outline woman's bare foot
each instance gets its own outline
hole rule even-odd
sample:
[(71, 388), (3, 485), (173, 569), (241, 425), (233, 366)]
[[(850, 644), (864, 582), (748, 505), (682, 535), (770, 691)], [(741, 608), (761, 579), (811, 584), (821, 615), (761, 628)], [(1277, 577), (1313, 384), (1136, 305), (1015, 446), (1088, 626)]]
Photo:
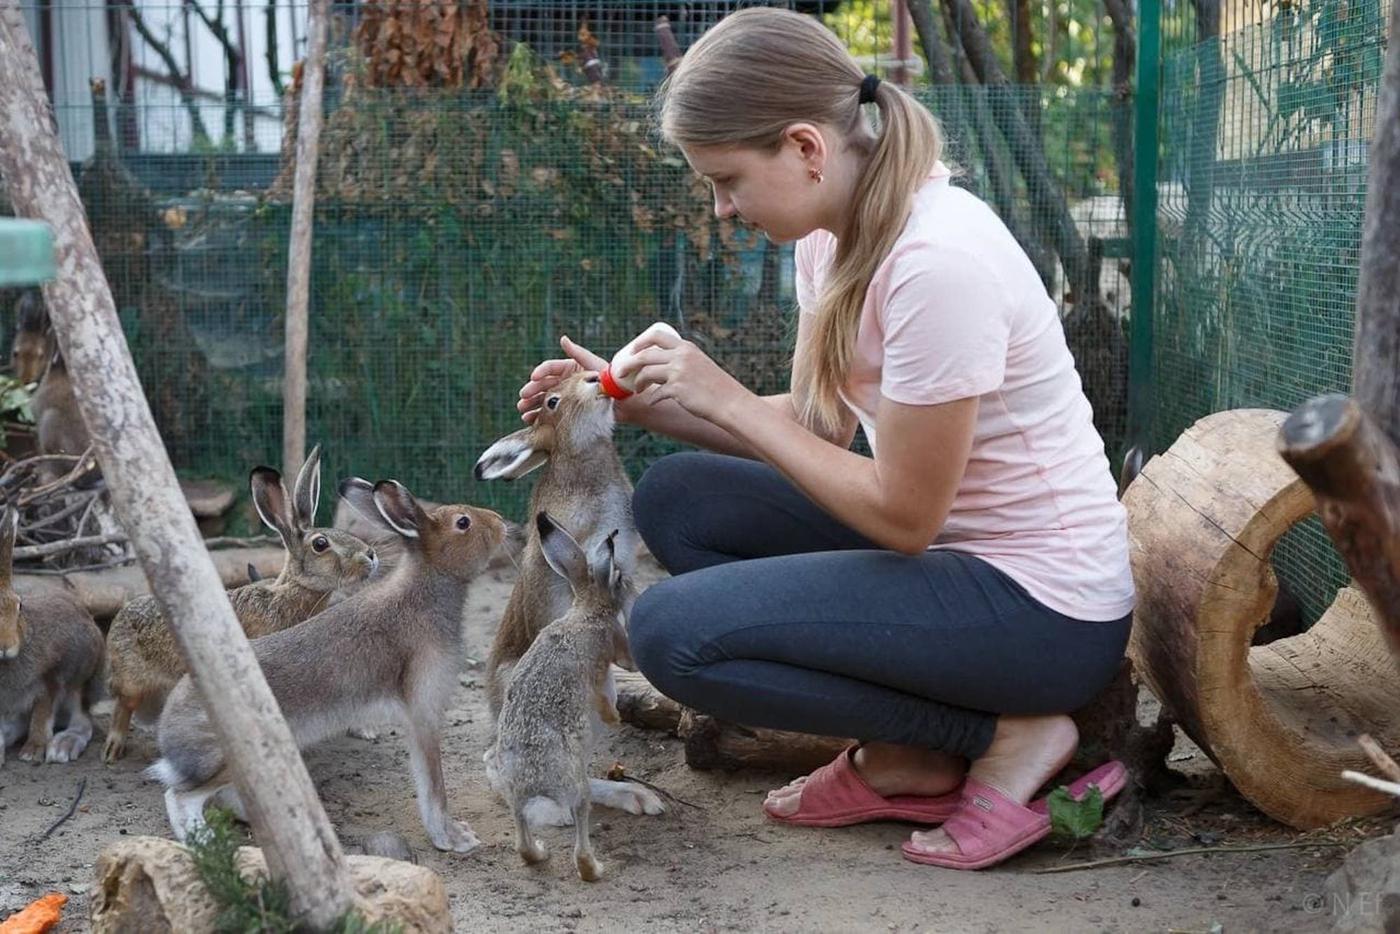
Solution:
[[(1078, 745), (1078, 731), (1072, 719), (1065, 715), (1004, 717), (999, 718), (993, 740), (984, 754), (972, 763), (968, 776), (997, 789), (1019, 804), (1025, 805), (1040, 787), (1062, 769), (1074, 755)], [(958, 846), (940, 828), (912, 833), (913, 847), (928, 853), (957, 852)]]
[[(952, 791), (960, 784), (967, 769), (966, 759), (933, 750), (885, 743), (868, 743), (859, 747), (853, 757), (856, 770), (872, 789), (881, 796), (910, 795), (936, 796)], [(803, 776), (783, 787), (770, 792), (764, 802), (764, 810), (776, 817), (787, 817), (797, 812), (800, 806), (801, 791), (808, 777)]]

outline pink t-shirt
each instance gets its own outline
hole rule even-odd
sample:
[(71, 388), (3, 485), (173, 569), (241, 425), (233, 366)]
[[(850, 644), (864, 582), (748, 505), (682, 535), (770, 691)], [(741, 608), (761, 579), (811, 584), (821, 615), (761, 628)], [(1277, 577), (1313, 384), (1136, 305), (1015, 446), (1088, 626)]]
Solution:
[[(909, 405), (933, 405), (977, 395), (979, 408), (969, 462), (947, 518), (932, 547), (953, 549), (978, 556), (1010, 576), (1045, 606), (1076, 619), (1096, 621), (1119, 619), (1134, 608), (1134, 587), (1129, 565), (1125, 509), (1118, 502), (1110, 467), (1053, 301), (1027, 256), (995, 213), (974, 195), (949, 184), (949, 172), (941, 162), (916, 195), (908, 224), (871, 281), (859, 327), (852, 369), (842, 396), (859, 418), (872, 449), (878, 449), (875, 420), (880, 397)], [(830, 233), (819, 229), (796, 244), (797, 297), (803, 313), (812, 314), (837, 243)]]

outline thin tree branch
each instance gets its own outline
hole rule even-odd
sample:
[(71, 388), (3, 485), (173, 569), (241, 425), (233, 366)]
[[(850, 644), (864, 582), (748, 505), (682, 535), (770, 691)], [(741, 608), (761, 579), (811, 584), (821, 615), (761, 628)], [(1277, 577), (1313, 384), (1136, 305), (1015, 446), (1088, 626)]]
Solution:
[(210, 138), (201, 116), (193, 94), (191, 81), (189, 75), (182, 71), (166, 43), (162, 42), (147, 25), (142, 15), (136, 8), (132, 0), (113, 0), (116, 4), (124, 9), (132, 24), (141, 37), (163, 62), (179, 95), (191, 119), (193, 134), (196, 140), (207, 142)]

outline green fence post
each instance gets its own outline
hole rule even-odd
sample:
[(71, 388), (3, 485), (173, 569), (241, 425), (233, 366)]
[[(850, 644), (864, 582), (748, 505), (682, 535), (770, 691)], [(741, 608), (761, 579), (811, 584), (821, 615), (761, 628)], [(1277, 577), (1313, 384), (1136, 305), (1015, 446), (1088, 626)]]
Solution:
[(1128, 438), (1130, 444), (1140, 446), (1143, 457), (1150, 455), (1150, 432), (1155, 411), (1153, 324), (1156, 278), (1157, 210), (1157, 182), (1159, 155), (1159, 116), (1161, 63), (1160, 0), (1141, 0), (1134, 130), (1134, 214), (1132, 226), (1133, 245), (1128, 396)]

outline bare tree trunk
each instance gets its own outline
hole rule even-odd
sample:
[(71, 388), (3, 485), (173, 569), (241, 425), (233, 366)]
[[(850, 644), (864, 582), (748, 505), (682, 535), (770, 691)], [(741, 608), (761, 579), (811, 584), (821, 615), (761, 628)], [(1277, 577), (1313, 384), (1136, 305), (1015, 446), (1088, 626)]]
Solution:
[(1186, 236), (1197, 262), (1204, 262), (1206, 225), (1213, 201), (1215, 169), (1218, 156), (1219, 127), (1225, 88), (1225, 78), (1220, 41), (1221, 15), (1221, 0), (1191, 0), (1197, 15), (1197, 94), (1192, 112), (1190, 126), (1191, 138), (1186, 181), (1187, 205), (1185, 224)]
[(243, 0), (235, 0), (234, 9), (237, 22), (238, 64), (238, 74), (241, 96), (245, 151), (251, 152), (255, 149), (253, 105), (251, 88), (250, 71), (248, 64), (245, 19)]
[(951, 96), (958, 103), (953, 117), (960, 122), (960, 131), (974, 136), (982, 153), (990, 188), (991, 200), (998, 213), (1031, 259), (1048, 290), (1054, 279), (1055, 259), (1049, 253), (1033, 229), (1028, 229), (1016, 209), (1017, 201), (1014, 185), (1015, 169), (1007, 164), (998, 143), (1002, 136), (986, 104), (985, 95), (962, 47), (957, 28), (946, 4), (941, 8), (949, 42), (955, 50), (959, 74), (955, 74), (935, 25), (929, 0), (911, 0), (910, 11), (926, 55), (936, 55), (943, 61), (936, 63), (930, 58), (930, 69), (939, 83), (944, 83), (942, 75), (946, 73), (947, 83), (956, 89)]
[(285, 85), (281, 75), (279, 56), (277, 17), (278, 11), (277, 0), (267, 0), (265, 11), (265, 36), (266, 48), (265, 53), (269, 77), (276, 95), (280, 101), (285, 93)]
[(1291, 415), (1281, 431), (1281, 455), (1315, 493), (1318, 513), (1339, 551), (1343, 554), (1356, 581), (1378, 611), (1378, 622), (1400, 662), (1400, 451), (1357, 403), (1340, 395), (1328, 395), (1308, 401)]
[(180, 68), (167, 44), (154, 34), (131, 0), (113, 0), (116, 4), (123, 8), (136, 31), (161, 60), (178, 90), (182, 103), (190, 117), (193, 136), (196, 142), (207, 142), (210, 138), (193, 91), (191, 76)]
[[(1354, 402), (1325, 397), (1308, 402), (1285, 422), (1280, 443), (1288, 459), (1318, 494), (1320, 514), (1341, 554), (1369, 599), (1394, 654), (1400, 656), (1400, 505), (1400, 287), (1400, 42), (1390, 41), (1378, 101), (1375, 138), (1371, 146), (1367, 200), (1360, 258), (1354, 362)], [(1360, 846), (1327, 884), (1336, 904), (1372, 904), (1377, 912), (1345, 912), (1338, 929), (1400, 930), (1400, 834)], [(1400, 3), (1391, 7), (1389, 35), (1400, 36)]]
[(313, 221), (316, 173), (319, 154), (319, 140), (323, 119), (322, 100), (328, 27), (328, 0), (314, 0), (308, 11), (308, 43), (299, 108), (297, 146), (288, 270), (284, 376), (284, 418), (283, 459), (285, 475), (292, 476), (304, 459), (306, 436), (307, 358), (309, 289), (311, 273), (311, 238)]
[(1008, 0), (1008, 15), (1012, 30), (1013, 73), (1017, 85), (1024, 89), (1023, 105), (1027, 121), (1038, 137), (1042, 136), (1042, 118), (1039, 94), (1031, 90), (1039, 87), (1039, 71), (1032, 44), (1033, 32), (1029, 0)]
[(231, 608), (214, 565), (200, 539), (141, 390), (64, 153), (54, 131), (37, 59), (16, 0), (0, 0), (0, 98), (0, 123), (9, 129), (0, 139), (0, 171), (17, 215), (43, 220), (53, 228), (59, 277), (43, 289), (60, 348), (68, 364), (82, 418), (92, 437), (117, 514), (129, 536), (163, 612), (172, 621), (180, 648), (223, 746), (237, 786), (267, 857), (272, 875), (288, 884), (295, 909), (313, 926), (329, 926), (351, 906), (346, 861), (286, 725)]
[(1010, 84), (980, 23), (970, 0), (945, 0), (969, 60), (992, 97), (994, 116), (999, 120), (1013, 157), (1025, 181), (1035, 214), (1044, 219), (1050, 241), (1054, 244), (1078, 301), (1086, 303), (1098, 294), (1096, 267), (1071, 217), (1063, 194), (1050, 169), (1039, 141), (1025, 119), (1020, 103), (1012, 96)]
[(1105, 0), (1106, 8), (1114, 27), (1114, 57), (1112, 71), (1112, 101), (1111, 106), (1113, 141), (1118, 174), (1120, 195), (1124, 206), (1125, 228), (1131, 236), (1133, 213), (1133, 197), (1134, 147), (1132, 114), (1133, 100), (1133, 76), (1136, 64), (1136, 39), (1133, 29), (1132, 13), (1125, 0)]
[(1066, 337), (1075, 358), (1097, 425), (1111, 447), (1122, 431), (1126, 413), (1127, 342), (1120, 325), (1103, 300), (1100, 289), (1101, 252), (1088, 246), (1073, 221), (1063, 192), (1050, 169), (1042, 143), (1027, 122), (988, 37), (979, 22), (971, 0), (944, 0), (960, 35), (962, 45), (992, 99), (993, 110), (1029, 192), (1033, 221), (1043, 228), (1043, 234), (1059, 256), (1071, 293), (1069, 310), (1064, 319)]

